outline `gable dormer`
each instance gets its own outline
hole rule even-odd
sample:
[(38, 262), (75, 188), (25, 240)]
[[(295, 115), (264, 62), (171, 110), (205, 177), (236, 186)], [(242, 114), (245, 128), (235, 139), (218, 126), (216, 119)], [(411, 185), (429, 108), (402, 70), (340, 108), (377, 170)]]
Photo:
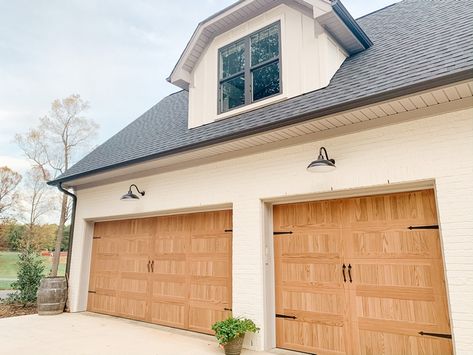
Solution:
[(369, 47), (372, 43), (339, 1), (316, 0), (242, 0), (216, 14), (200, 23), (168, 79), (172, 83), (189, 91), (189, 129), (322, 88), (328, 85), (332, 77), (346, 58)]

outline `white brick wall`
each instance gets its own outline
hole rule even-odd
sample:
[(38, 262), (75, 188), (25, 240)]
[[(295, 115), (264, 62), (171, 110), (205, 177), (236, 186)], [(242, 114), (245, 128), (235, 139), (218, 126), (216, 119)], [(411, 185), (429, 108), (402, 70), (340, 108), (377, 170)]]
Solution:
[[(262, 329), (259, 334), (248, 339), (247, 346), (256, 349), (261, 349), (274, 341), (272, 322), (268, 321), (266, 305), (271, 305), (272, 289), (266, 281), (272, 279), (264, 272), (273, 266), (265, 267), (263, 258), (266, 242), (264, 227), (264, 202), (298, 195), (310, 197), (350, 195), (354, 191), (382, 191), (393, 186), (412, 186), (419, 182), (431, 181), (436, 190), (454, 339), (457, 354), (471, 353), (473, 344), (473, 109), (469, 109), (306, 144), (299, 145), (186, 169), (78, 191), (78, 204), (71, 271), (70, 306), (72, 311), (85, 311), (87, 293), (92, 225), (89, 221), (111, 217), (129, 217), (190, 209), (200, 209), (209, 206), (233, 204), (234, 215), (233, 276), (233, 309), (235, 314), (252, 317)], [(305, 169), (308, 163), (316, 158), (317, 149), (323, 144), (337, 163), (337, 170), (328, 174), (309, 174)], [(133, 181), (146, 191), (146, 196), (136, 203), (120, 203), (119, 198)]]

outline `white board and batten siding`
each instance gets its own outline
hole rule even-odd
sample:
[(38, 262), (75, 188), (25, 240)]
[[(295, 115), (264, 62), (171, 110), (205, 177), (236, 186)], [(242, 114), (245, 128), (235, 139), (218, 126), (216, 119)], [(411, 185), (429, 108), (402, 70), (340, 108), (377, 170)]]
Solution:
[[(343, 49), (311, 15), (286, 5), (280, 5), (218, 36), (213, 40), (204, 52), (193, 70), (191, 76), (191, 83), (189, 87), (189, 128), (195, 127), (279, 101), (325, 87), (348, 55)], [(281, 56), (282, 94), (224, 113), (218, 114), (217, 110), (218, 86), (218, 49), (277, 21), (281, 23)]]

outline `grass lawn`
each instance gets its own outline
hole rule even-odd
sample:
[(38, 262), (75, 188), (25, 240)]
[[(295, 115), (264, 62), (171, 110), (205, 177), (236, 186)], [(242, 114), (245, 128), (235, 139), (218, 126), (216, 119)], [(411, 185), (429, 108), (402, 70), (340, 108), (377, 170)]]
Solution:
[[(15, 280), (17, 276), (18, 260), (18, 252), (12, 252), (0, 251), (0, 290), (11, 289), (10, 284)], [(52, 257), (42, 257), (45, 267), (45, 275), (48, 274), (51, 267)], [(65, 271), (65, 258), (61, 258), (58, 271), (58, 275), (64, 275)]]

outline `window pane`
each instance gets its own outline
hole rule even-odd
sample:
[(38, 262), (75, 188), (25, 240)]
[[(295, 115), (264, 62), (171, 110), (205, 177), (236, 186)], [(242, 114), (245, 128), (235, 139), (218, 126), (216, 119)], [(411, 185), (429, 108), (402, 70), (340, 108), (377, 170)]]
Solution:
[(240, 41), (232, 44), (224, 48), (220, 52), (221, 61), (220, 59), (221, 66), (220, 71), (220, 78), (224, 79), (232, 75), (240, 72), (244, 70), (244, 63), (245, 59), (244, 48), (244, 42)]
[(235, 78), (229, 80), (221, 84), (221, 111), (224, 112), (235, 107), (245, 104), (245, 85), (244, 74)]
[(254, 101), (276, 94), (280, 92), (280, 83), (279, 66), (279, 62), (274, 62), (274, 63), (267, 65), (257, 69), (252, 72), (253, 84), (253, 101)]
[(251, 36), (251, 65), (253, 66), (257, 64), (273, 58), (279, 56), (279, 34), (278, 25), (274, 25), (257, 33)]

